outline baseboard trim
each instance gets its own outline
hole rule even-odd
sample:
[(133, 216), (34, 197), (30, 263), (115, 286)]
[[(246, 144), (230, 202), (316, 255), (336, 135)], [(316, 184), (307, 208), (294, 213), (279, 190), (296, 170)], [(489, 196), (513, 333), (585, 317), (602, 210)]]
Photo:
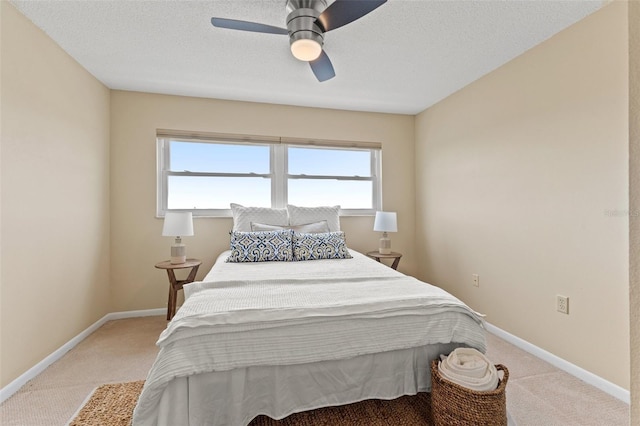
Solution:
[(143, 310), (108, 313), (107, 314), (70, 340), (55, 351), (0, 390), (0, 404), (14, 394), (30, 380), (34, 378), (45, 370), (50, 365), (61, 358), (70, 350), (108, 321), (127, 318), (162, 315), (166, 314), (166, 309), (161, 308), (157, 309)]
[[(527, 352), (576, 377), (614, 397), (630, 405), (630, 392), (623, 388), (573, 364), (555, 355), (497, 327), (486, 322), (486, 329), (491, 333)], [(61, 358), (71, 349), (108, 321), (128, 318), (164, 315), (166, 311), (163, 307), (157, 309), (115, 312), (107, 314), (59, 348), (51, 354), (0, 390), (0, 404), (14, 394), (30, 380), (36, 377), (54, 362)]]
[(107, 314), (106, 317), (108, 317), (106, 321), (113, 320), (129, 318), (138, 317), (155, 316), (166, 315), (166, 308), (158, 308), (156, 309), (129, 311), (115, 312)]
[(563, 359), (549, 352), (526, 341), (503, 330), (489, 323), (485, 323), (487, 331), (495, 335), (521, 349), (537, 357), (591, 385), (616, 398), (630, 405), (630, 392), (625, 389)]

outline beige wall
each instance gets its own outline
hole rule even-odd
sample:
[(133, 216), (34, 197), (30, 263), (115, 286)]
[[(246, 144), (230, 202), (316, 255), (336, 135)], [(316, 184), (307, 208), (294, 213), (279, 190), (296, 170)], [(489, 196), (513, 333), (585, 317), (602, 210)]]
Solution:
[[(628, 215), (628, 72), (627, 5), (622, 2), (611, 4), (420, 114), (416, 119), (417, 243), (421, 278), (445, 288), (487, 316), (488, 322), (629, 390)], [(570, 296), (570, 315), (555, 312), (555, 299), (557, 294)], [(479, 288), (472, 286), (472, 274), (479, 274)]]
[(1, 368), (0, 387), (4, 386), (47, 356), (109, 311), (109, 91), (5, 0), (0, 3), (1, 17), (1, 198), (1, 294), (0, 316)]
[[(368, 113), (294, 107), (116, 91), (111, 93), (111, 237), (112, 285), (114, 292), (114, 310), (148, 309), (166, 306), (168, 282), (165, 271), (155, 269), (154, 264), (168, 257), (171, 238), (161, 236), (162, 220), (155, 218), (156, 194), (156, 128), (263, 135), (370, 141), (383, 142), (383, 177), (384, 209), (398, 212), (399, 232), (391, 236), (394, 249), (405, 254), (399, 268), (408, 273), (415, 272), (414, 239), (414, 171), (413, 166), (414, 116)], [(196, 218), (194, 222), (195, 236), (183, 238), (190, 256), (200, 258), (204, 261), (197, 278), (202, 278), (220, 252), (228, 248), (231, 218)], [(340, 221), (349, 245), (360, 252), (376, 249), (380, 235), (372, 231), (374, 217), (343, 217)]]
[(630, 213), (630, 273), (630, 316), (631, 338), (631, 377), (633, 378), (631, 386), (631, 425), (640, 424), (640, 1), (631, 1), (629, 5), (629, 39), (630, 101), (629, 114), (630, 136)]

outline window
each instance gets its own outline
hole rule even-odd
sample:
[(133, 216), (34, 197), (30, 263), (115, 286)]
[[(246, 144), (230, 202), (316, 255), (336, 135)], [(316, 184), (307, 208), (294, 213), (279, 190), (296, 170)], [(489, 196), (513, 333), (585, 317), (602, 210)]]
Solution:
[(332, 141), (308, 141), (296, 139), (227, 135), (201, 134), (195, 135), (176, 132), (158, 131), (157, 145), (158, 171), (158, 216), (163, 216), (166, 211), (192, 211), (195, 216), (230, 216), (229, 204), (233, 202), (248, 206), (275, 207), (285, 208), (288, 203), (300, 206), (340, 205), (345, 215), (372, 214), (381, 207), (380, 167), (381, 163), (380, 144), (372, 143)]

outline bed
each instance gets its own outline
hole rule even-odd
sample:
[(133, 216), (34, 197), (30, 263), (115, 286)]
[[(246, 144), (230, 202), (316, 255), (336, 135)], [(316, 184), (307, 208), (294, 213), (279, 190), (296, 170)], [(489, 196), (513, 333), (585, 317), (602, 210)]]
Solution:
[(429, 361), (460, 346), (476, 348), (484, 353), (486, 349), (482, 317), (447, 292), (396, 271), (351, 249), (344, 249), (347, 258), (300, 261), (227, 262), (234, 255), (233, 250), (220, 254), (211, 270), (203, 280), (185, 286), (185, 301), (158, 340), (159, 353), (149, 373), (133, 415), (133, 425), (246, 425), (260, 413), (279, 420), (295, 412), (371, 399), (391, 399), (430, 390)]

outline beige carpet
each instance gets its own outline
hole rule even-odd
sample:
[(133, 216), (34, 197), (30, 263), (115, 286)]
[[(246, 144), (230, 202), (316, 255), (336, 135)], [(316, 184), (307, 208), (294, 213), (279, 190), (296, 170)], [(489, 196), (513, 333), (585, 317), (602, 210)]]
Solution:
[[(163, 316), (152, 317), (124, 319), (108, 322), (33, 380), (28, 383), (0, 406), (0, 425), (5, 426), (48, 426), (65, 425), (93, 390), (103, 384), (144, 380), (157, 352), (155, 343), (160, 333), (167, 326)], [(498, 338), (488, 334), (488, 356), (493, 362), (507, 365), (510, 375), (507, 390), (507, 407), (510, 414), (519, 426), (562, 426), (566, 425), (587, 426), (629, 426), (629, 406), (618, 400)]]

